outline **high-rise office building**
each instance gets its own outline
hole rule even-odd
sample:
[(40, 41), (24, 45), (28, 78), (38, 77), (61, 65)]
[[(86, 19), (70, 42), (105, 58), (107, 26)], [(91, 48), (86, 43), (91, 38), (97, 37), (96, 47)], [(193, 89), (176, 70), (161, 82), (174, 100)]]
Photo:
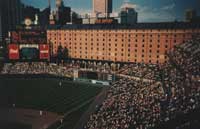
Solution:
[(126, 24), (131, 25), (137, 23), (138, 15), (138, 14), (135, 10), (134, 5), (128, 2), (126, 2), (122, 5), (121, 10), (121, 11), (119, 15), (120, 15), (121, 24)]
[(62, 6), (64, 5), (62, 4), (64, 4), (62, 0), (56, 0), (56, 8), (58, 8)]
[(13, 29), (17, 26), (16, 25), (20, 24), (22, 19), (21, 18), (21, 1), (19, 0), (0, 0), (0, 40), (4, 40), (8, 35), (7, 35), (9, 30)]
[(113, 13), (112, 12), (112, 0), (93, 0), (93, 12), (96, 17), (109, 17), (109, 14)]
[(198, 16), (196, 10), (192, 9), (187, 9), (185, 13), (185, 21), (188, 22), (200, 22), (200, 16)]
[(29, 6), (23, 5), (22, 10), (23, 11), (22, 16), (22, 18), (23, 22), (26, 18), (30, 18), (32, 20), (30, 21), (35, 21), (35, 15), (39, 15), (40, 13), (40, 9), (38, 8), (32, 7), (34, 6)]
[(63, 0), (58, 0), (54, 1), (56, 2), (56, 17), (55, 15), (56, 24), (58, 24), (62, 25), (66, 24), (71, 21), (71, 8), (69, 7), (65, 7), (64, 4)]
[[(2, 12), (0, 10), (0, 43), (2, 40)], [(1, 2), (0, 4), (0, 9), (1, 7)]]
[(45, 27), (49, 25), (49, 20), (51, 12), (51, 2), (52, 1), (48, 0), (48, 7), (41, 11), (39, 17), (40, 25), (43, 27)]
[(71, 24), (82, 24), (82, 19), (79, 15), (78, 13), (74, 12), (72, 12), (71, 16), (72, 14), (71, 19), (72, 17), (71, 21)]
[(193, 9), (188, 9), (187, 11), (186, 9), (185, 16), (187, 22), (191, 22), (197, 15), (196, 11)]
[[(51, 10), (50, 1), (51, 0), (48, 0), (48, 5), (45, 9), (41, 10), (38, 8), (32, 7), (34, 6), (29, 6), (23, 5), (22, 8), (22, 18), (23, 22), (26, 18), (30, 18), (32, 22), (33, 21), (37, 21), (36, 20), (38, 21), (38, 25), (42, 26), (40, 27), (45, 27), (49, 25), (49, 18)], [(36, 19), (36, 15), (37, 17), (39, 19)]]
[(46, 8), (40, 12), (39, 19), (39, 24), (43, 27), (50, 25), (49, 24), (49, 19), (51, 11), (50, 7), (48, 7)]

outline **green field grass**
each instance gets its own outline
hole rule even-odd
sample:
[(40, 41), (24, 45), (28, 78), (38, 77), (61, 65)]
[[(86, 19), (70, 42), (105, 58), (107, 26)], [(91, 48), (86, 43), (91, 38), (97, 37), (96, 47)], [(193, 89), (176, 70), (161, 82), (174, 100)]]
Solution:
[(37, 79), (27, 79), (29, 80), (21, 79), (0, 79), (0, 106), (3, 107), (12, 107), (14, 103), (16, 107), (40, 110), (54, 112), (63, 115), (73, 109), (89, 100), (93, 98), (100, 92), (102, 88), (98, 86), (88, 84), (69, 82), (71, 81), (64, 81), (62, 82), (62, 86), (59, 86), (59, 80)]
[(90, 105), (90, 103), (89, 103), (87, 104), (75, 111), (69, 114), (68, 116), (63, 119), (63, 124), (61, 125), (59, 121), (55, 123), (47, 129), (72, 129), (74, 128), (76, 124), (79, 120), (82, 114), (87, 110)]
[(0, 129), (31, 129), (31, 126), (19, 123), (11, 122), (4, 121), (0, 121)]

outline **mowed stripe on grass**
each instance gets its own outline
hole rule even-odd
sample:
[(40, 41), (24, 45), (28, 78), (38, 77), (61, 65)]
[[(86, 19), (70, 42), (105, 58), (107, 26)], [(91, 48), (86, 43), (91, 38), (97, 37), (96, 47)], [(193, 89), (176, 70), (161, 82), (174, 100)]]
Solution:
[(59, 80), (37, 79), (5, 79), (1, 79), (0, 82), (0, 106), (8, 107), (12, 107), (14, 103), (16, 107), (40, 110), (48, 111), (58, 113), (62, 115), (72, 109), (83, 103), (88, 100), (94, 97), (100, 92), (102, 88), (94, 85), (67, 81), (62, 81), (62, 86), (59, 86)]

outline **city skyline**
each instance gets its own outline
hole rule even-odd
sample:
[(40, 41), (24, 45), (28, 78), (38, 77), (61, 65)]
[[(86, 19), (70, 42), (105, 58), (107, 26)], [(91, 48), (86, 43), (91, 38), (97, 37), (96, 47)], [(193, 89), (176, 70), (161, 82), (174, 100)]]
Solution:
[[(136, 5), (136, 10), (138, 13), (138, 21), (141, 22), (158, 22), (173, 21), (177, 20), (180, 21), (184, 20), (185, 16), (185, 10), (188, 9), (195, 9), (197, 12), (199, 16), (200, 12), (200, 1), (194, 0), (186, 1), (188, 0), (167, 0), (163, 1), (159, 0), (128, 0), (132, 3)], [(87, 0), (87, 2), (82, 0), (64, 0), (64, 4), (71, 7), (73, 11), (74, 11), (81, 14), (90, 13), (92, 12), (92, 0)], [(37, 0), (23, 0), (21, 1), (27, 5), (31, 5), (38, 8), (43, 9), (48, 6), (48, 1), (46, 0), (41, 1)], [(114, 0), (113, 3), (113, 12), (118, 13), (120, 10), (121, 5), (122, 5), (124, 0)], [(55, 0), (51, 0), (51, 4), (52, 8), (55, 8)]]

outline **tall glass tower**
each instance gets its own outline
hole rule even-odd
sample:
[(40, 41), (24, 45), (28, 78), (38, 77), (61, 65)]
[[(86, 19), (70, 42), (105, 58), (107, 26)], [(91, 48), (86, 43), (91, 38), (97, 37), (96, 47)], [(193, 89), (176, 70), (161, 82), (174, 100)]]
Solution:
[(97, 15), (97, 16), (101, 15), (99, 16), (105, 17), (109, 17), (109, 14), (112, 13), (112, 0), (93, 0), (93, 13)]

